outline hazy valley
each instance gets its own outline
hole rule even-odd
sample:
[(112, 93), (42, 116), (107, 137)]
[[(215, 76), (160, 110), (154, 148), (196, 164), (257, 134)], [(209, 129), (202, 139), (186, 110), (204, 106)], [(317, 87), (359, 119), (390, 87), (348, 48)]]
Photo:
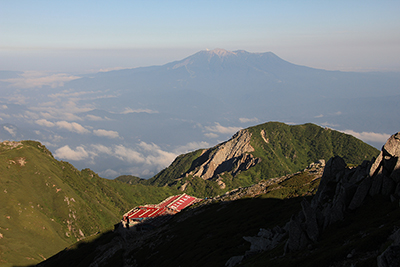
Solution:
[(0, 140), (39, 140), (51, 151), (57, 159), (69, 161), (79, 169), (90, 168), (105, 178), (114, 178), (120, 175), (133, 175), (145, 178), (150, 178), (169, 165), (177, 155), (201, 148), (207, 148), (228, 139), (240, 129), (268, 121), (279, 121), (291, 124), (313, 123), (350, 133), (372, 145), (379, 148), (392, 133), (397, 131), (400, 127), (395, 111), (400, 103), (399, 89), (400, 79), (398, 73), (362, 73), (321, 70), (292, 64), (271, 53), (249, 53), (245, 51), (230, 51), (217, 49), (210, 51), (201, 51), (184, 59), (159, 66), (144, 67), (81, 75), (53, 74), (45, 76), (35, 73), (0, 71)]

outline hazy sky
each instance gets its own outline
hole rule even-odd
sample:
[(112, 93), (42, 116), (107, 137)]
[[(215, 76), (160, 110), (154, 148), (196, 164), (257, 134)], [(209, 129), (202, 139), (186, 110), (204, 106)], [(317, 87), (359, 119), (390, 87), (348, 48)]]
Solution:
[(82, 1), (0, 0), (0, 70), (83, 71), (155, 65), (181, 59), (200, 50), (219, 48), (230, 50), (242, 49), (251, 52), (273, 52), (282, 58), (296, 64), (335, 70), (391, 70), (400, 71), (400, 0), (328, 1), (292, 1), (288, 0), (270, 1), (138, 1)]

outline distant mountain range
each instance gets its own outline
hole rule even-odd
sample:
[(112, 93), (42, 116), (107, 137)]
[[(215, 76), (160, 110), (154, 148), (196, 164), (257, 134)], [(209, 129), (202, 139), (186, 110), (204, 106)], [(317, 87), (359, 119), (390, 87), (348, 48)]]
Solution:
[[(19, 72), (0, 72), (0, 140), (32, 139), (41, 141), (51, 150), (56, 158), (69, 161), (81, 169), (89, 167), (104, 177), (111, 178), (126, 174), (149, 178), (170, 164), (176, 156), (200, 148), (209, 147), (227, 139), (240, 129), (268, 121), (280, 121), (292, 124), (314, 123), (318, 125), (349, 132), (379, 148), (389, 136), (400, 128), (400, 122), (396, 117), (400, 95), (399, 91), (400, 77), (399, 73), (362, 73), (321, 70), (292, 64), (271, 53), (251, 53), (244, 51), (229, 51), (217, 49), (209, 51), (201, 51), (184, 59), (163, 65), (120, 70), (68, 78), (63, 84), (54, 82), (47, 86), (27, 88), (27, 83), (40, 83)], [(49, 79), (64, 78), (68, 75), (52, 75)]]

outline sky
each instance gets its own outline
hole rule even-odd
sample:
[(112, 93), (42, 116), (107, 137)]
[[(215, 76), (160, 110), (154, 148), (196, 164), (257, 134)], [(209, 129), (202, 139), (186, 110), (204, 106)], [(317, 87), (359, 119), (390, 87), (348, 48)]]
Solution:
[(296, 64), (332, 70), (355, 71), (400, 71), (400, 0), (330, 1), (250, 1), (113, 1), (84, 1), (0, 0), (0, 70), (35, 71), (80, 73), (163, 64), (184, 58), (201, 50), (219, 48), (230, 50), (245, 50), (251, 52), (273, 52), (282, 58)]

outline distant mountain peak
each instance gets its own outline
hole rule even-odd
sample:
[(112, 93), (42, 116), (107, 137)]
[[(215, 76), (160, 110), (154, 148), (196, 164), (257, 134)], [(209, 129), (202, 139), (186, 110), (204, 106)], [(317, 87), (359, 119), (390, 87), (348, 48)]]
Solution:
[(207, 48), (206, 52), (210, 55), (216, 55), (220, 57), (224, 57), (230, 55), (235, 55), (238, 53), (230, 51), (223, 49), (219, 48), (215, 48), (217, 49), (209, 50)]

